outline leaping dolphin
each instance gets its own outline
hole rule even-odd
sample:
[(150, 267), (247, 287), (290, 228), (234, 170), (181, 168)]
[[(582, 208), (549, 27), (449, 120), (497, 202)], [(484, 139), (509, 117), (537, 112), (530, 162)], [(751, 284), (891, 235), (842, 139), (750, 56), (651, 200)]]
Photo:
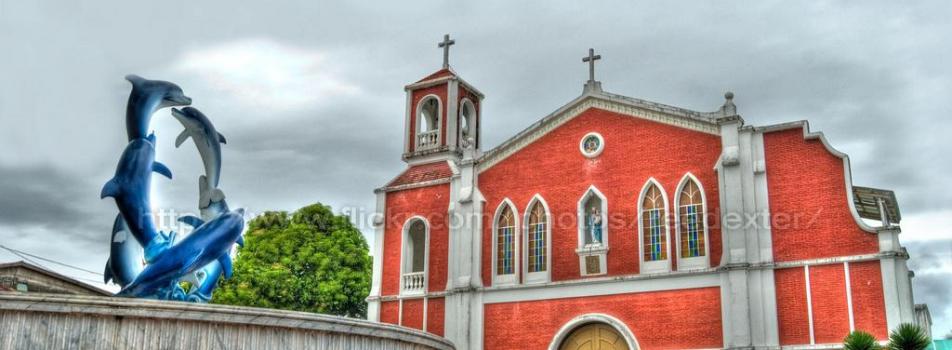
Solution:
[(172, 82), (146, 79), (131, 73), (125, 77), (133, 86), (127, 105), (126, 118), (127, 134), (129, 141), (141, 138), (146, 138), (149, 133), (150, 120), (153, 113), (160, 108), (191, 105), (192, 100), (184, 94), (181, 88)]
[(156, 230), (152, 217), (150, 198), (151, 173), (156, 172), (171, 179), (173, 173), (164, 165), (155, 161), (154, 135), (147, 139), (134, 139), (128, 144), (121, 157), (114, 177), (105, 184), (101, 192), (101, 198), (113, 197), (123, 218), (128, 226), (129, 230), (141, 246), (145, 247), (145, 257), (150, 263), (156, 255), (171, 244), (172, 239)]
[(244, 228), (244, 209), (239, 209), (220, 216), (213, 220), (206, 223), (195, 217), (190, 217), (189, 222), (194, 225), (199, 225), (196, 230), (179, 242), (163, 252), (137, 276), (135, 280), (120, 291), (116, 296), (147, 297), (154, 296), (164, 288), (167, 288), (175, 283), (177, 278), (190, 274), (216, 260), (220, 263), (226, 278), (230, 278), (232, 274), (231, 258), (229, 254), (232, 247), (235, 243), (243, 246), (242, 232)]
[(143, 250), (135, 238), (133, 238), (121, 214), (117, 214), (113, 227), (110, 254), (110, 256), (106, 263), (104, 273), (104, 283), (109, 283), (110, 280), (123, 287), (132, 282), (143, 269), (142, 261), (143, 257)]
[(207, 208), (211, 202), (218, 202), (224, 199), (224, 194), (218, 187), (220, 177), (221, 161), (221, 144), (226, 143), (225, 137), (219, 133), (209, 119), (196, 108), (186, 107), (180, 110), (173, 107), (172, 114), (185, 128), (176, 140), (175, 145), (179, 148), (190, 136), (194, 142), (202, 159), (205, 171), (205, 175), (199, 178), (200, 192), (200, 199), (199, 208)]

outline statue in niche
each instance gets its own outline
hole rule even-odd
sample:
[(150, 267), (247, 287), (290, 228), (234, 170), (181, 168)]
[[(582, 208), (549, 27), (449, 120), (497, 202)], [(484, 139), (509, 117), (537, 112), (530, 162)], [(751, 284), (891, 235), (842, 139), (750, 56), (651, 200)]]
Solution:
[(592, 206), (587, 216), (587, 220), (588, 232), (590, 244), (595, 245), (601, 245), (602, 239), (602, 228), (603, 222), (601, 213), (598, 207)]

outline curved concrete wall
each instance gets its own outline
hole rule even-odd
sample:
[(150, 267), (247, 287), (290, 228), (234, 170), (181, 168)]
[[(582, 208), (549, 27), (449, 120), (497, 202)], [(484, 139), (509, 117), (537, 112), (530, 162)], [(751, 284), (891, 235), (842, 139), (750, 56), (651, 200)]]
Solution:
[(407, 328), (355, 319), (298, 312), (253, 308), (106, 297), (16, 293), (0, 292), (0, 349), (323, 349), (454, 350), (453, 344), (443, 338)]

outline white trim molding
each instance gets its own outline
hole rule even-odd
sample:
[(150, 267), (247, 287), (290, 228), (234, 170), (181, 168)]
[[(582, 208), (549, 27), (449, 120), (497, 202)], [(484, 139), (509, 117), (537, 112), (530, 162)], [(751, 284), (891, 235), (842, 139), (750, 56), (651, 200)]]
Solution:
[[(669, 201), (667, 197), (666, 192), (660, 183), (652, 177), (648, 179), (642, 187), (638, 198), (636, 218), (638, 222), (638, 226), (637, 239), (639, 247), (639, 253), (640, 273), (645, 274), (649, 274), (667, 272), (671, 270), (671, 247), (670, 226), (669, 219), (670, 211)], [(644, 209), (643, 204), (647, 191), (652, 186), (656, 186), (661, 194), (663, 202), (664, 212), (662, 218), (665, 228), (664, 228), (666, 251), (666, 259), (653, 261), (644, 261), (644, 226), (642, 217)]]
[[(551, 212), (547, 203), (541, 195), (537, 193), (532, 198), (526, 208), (523, 221), (524, 223), (522, 239), (526, 242), (522, 250), (523, 262), (523, 271), (525, 278), (525, 283), (543, 283), (551, 281), (551, 273), (552, 267), (551, 262), (552, 250), (552, 217)], [(538, 203), (543, 208), (545, 215), (545, 231), (544, 235), (545, 243), (545, 270), (537, 272), (528, 272), (529, 265), (528, 260), (530, 255), (528, 251), (529, 234), (533, 230), (529, 226), (533, 207)]]
[[(427, 294), (429, 280), (428, 276), (429, 270), (429, 249), (430, 225), (426, 218), (418, 215), (414, 215), (407, 219), (402, 228), (401, 241), (401, 251), (400, 288), (399, 292), (401, 296), (415, 296)], [(422, 290), (416, 291), (406, 291), (404, 284), (404, 276), (408, 273), (408, 263), (410, 266), (410, 270), (412, 270), (412, 261), (413, 255), (407, 255), (410, 248), (409, 230), (416, 221), (422, 222), (425, 228), (424, 243), (424, 250), (423, 285)], [(410, 261), (406, 260), (411, 257)]]
[[(707, 196), (702, 183), (692, 173), (688, 172), (683, 176), (674, 193), (674, 212), (675, 240), (675, 251), (677, 262), (678, 270), (686, 270), (710, 267), (710, 239), (709, 230)], [(692, 180), (699, 189), (701, 200), (701, 212), (703, 229), (704, 255), (699, 257), (683, 258), (681, 252), (681, 224), (680, 220), (681, 210), (681, 205), (680, 201), (682, 189)]]
[(558, 350), (565, 339), (576, 329), (584, 325), (599, 323), (608, 325), (615, 329), (625, 340), (629, 348), (633, 350), (640, 349), (635, 337), (625, 323), (610, 315), (598, 313), (592, 313), (579, 316), (574, 318), (562, 326), (552, 340), (548, 348), (550, 350)]
[[(518, 210), (515, 204), (508, 198), (504, 198), (497, 207), (494, 214), (491, 229), (491, 246), (492, 254), (491, 269), (493, 286), (500, 285), (514, 285), (519, 283), (520, 261), (520, 227)], [(513, 230), (513, 255), (513, 273), (509, 275), (497, 275), (497, 269), (499, 220), (504, 208), (507, 208), (512, 211), (514, 223)]]

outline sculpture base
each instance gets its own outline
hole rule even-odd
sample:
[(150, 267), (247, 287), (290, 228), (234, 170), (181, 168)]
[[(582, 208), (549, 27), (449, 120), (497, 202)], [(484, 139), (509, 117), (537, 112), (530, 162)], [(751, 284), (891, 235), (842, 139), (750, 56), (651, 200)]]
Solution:
[(0, 292), (0, 349), (170, 349), (355, 349), (359, 350), (394, 349), (425, 349), (454, 350), (453, 346), (448, 340), (413, 329), (355, 319), (299, 312), (254, 308), (110, 297), (106, 297)]

